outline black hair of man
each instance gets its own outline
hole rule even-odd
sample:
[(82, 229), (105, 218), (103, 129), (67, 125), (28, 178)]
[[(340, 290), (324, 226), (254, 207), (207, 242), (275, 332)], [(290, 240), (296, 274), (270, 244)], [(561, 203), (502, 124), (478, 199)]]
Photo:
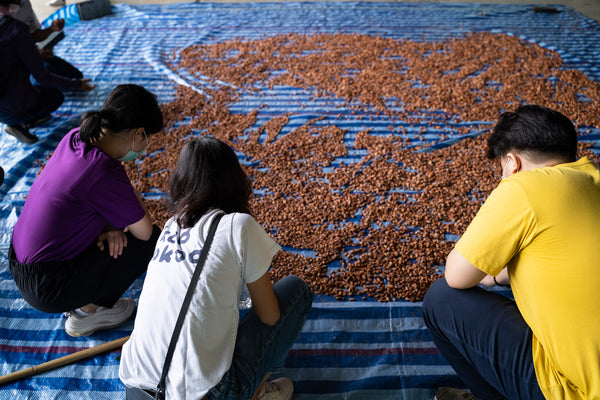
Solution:
[(542, 161), (550, 159), (558, 159), (565, 162), (572, 162), (576, 160), (577, 154), (577, 133), (573, 124), (568, 118), (559, 112), (543, 106), (535, 105), (524, 105), (519, 107), (513, 112), (506, 112), (502, 113), (488, 140), (487, 158), (496, 159), (503, 156), (512, 151), (524, 154), (537, 161)]

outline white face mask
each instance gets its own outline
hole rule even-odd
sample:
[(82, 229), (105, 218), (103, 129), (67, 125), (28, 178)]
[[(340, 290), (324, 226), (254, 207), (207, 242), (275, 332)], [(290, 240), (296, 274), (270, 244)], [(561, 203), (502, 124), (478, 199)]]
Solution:
[(142, 150), (138, 151), (134, 151), (135, 143), (135, 136), (134, 136), (132, 144), (132, 149), (124, 156), (119, 159), (120, 161), (124, 161), (126, 162), (131, 161), (144, 154), (149, 143), (145, 130), (143, 133), (146, 141), (146, 144)]

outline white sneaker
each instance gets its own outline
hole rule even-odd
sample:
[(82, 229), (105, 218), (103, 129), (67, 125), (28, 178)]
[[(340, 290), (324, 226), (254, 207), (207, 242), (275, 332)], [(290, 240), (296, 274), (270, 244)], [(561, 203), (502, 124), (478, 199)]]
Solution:
[(120, 298), (112, 308), (105, 308), (101, 307), (95, 312), (86, 316), (81, 316), (71, 311), (65, 324), (65, 329), (67, 334), (74, 337), (85, 336), (89, 335), (100, 329), (108, 329), (116, 327), (127, 321), (131, 316), (135, 309), (135, 303), (133, 299), (129, 298)]
[(288, 378), (283, 377), (264, 383), (261, 391), (258, 396), (257, 400), (291, 400), (293, 393), (293, 382)]
[(56, 7), (62, 7), (66, 5), (66, 1), (64, 0), (51, 0), (46, 3), (47, 6)]

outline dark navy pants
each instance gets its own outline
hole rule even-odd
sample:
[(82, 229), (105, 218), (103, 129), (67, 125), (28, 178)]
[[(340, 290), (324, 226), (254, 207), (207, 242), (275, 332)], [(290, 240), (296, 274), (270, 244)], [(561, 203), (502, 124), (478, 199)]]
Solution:
[(423, 300), (424, 318), (438, 349), (468, 387), (476, 398), (483, 400), (510, 399), (545, 399), (538, 385), (532, 357), (532, 331), (523, 319), (514, 301), (496, 293), (491, 292), (479, 287), (468, 289), (454, 289), (449, 287), (444, 278), (434, 282)]
[[(36, 106), (29, 110), (21, 110), (17, 112), (7, 113), (0, 113), (0, 122), (10, 125), (27, 124), (41, 118), (48, 116), (62, 105), (64, 98), (63, 92), (57, 88), (41, 85), (31, 76), (31, 80), (34, 87), (33, 91), (30, 95), (38, 98)], [(58, 57), (54, 56), (44, 60), (44, 65), (49, 72), (69, 78), (82, 79), (83, 75), (78, 69), (66, 61)]]
[(44, 64), (46, 69), (50, 72), (58, 75), (70, 78), (81, 79), (83, 78), (83, 74), (75, 67), (66, 61), (56, 56), (54, 56), (44, 60)]
[(37, 103), (31, 110), (21, 110), (17, 112), (0, 112), (0, 122), (9, 125), (27, 124), (39, 119), (47, 116), (60, 107), (64, 100), (64, 96), (61, 90), (53, 87), (38, 85), (34, 85), (30, 95), (37, 98)]

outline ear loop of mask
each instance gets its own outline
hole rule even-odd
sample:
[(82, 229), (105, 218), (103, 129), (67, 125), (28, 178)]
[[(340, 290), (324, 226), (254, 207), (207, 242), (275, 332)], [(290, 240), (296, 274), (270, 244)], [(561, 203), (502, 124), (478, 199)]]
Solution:
[(502, 180), (505, 179), (504, 173), (504, 169), (505, 170), (507, 166), (510, 161), (510, 158), (507, 158), (507, 161), (504, 166), (502, 170), (502, 174), (501, 178)]

